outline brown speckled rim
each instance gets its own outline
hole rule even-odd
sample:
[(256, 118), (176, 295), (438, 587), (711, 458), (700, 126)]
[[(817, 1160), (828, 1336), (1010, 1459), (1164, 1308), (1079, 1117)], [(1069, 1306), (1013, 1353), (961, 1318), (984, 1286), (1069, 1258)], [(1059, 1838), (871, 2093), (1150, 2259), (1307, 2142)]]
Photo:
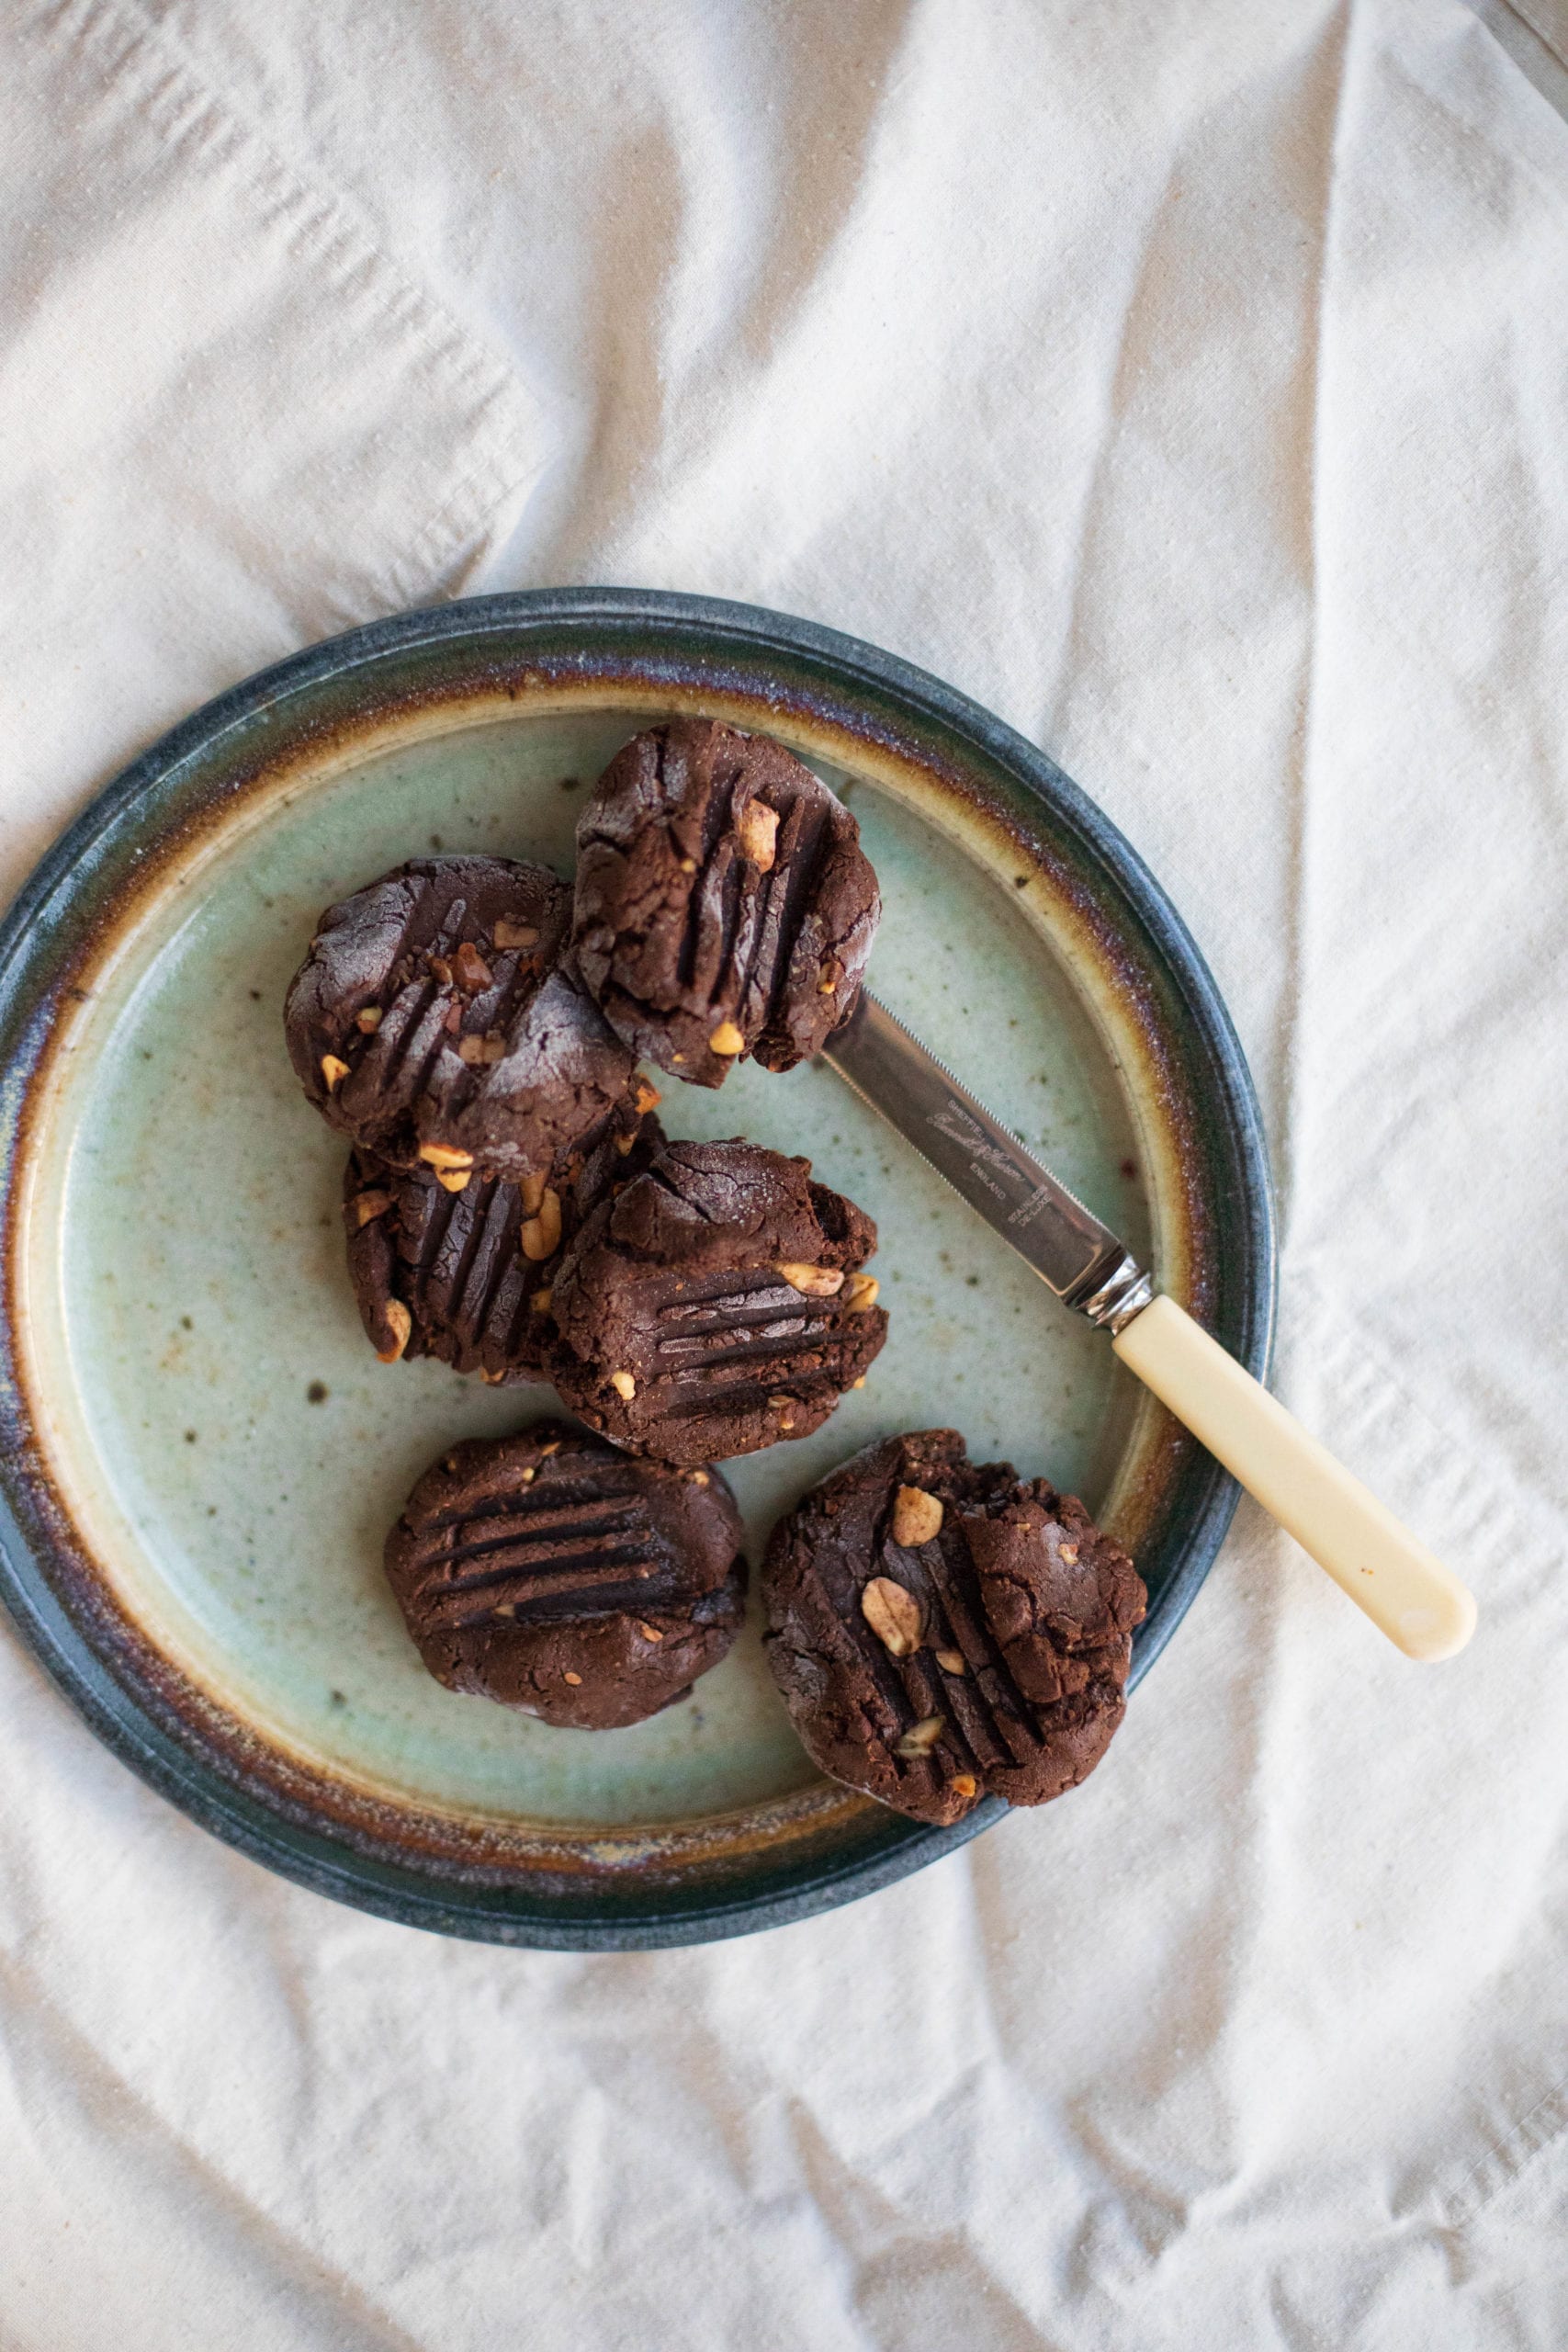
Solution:
[[(697, 709), (758, 729), (896, 792), (997, 876), (1066, 962), (1122, 1073), (1145, 1161), (1158, 1276), (1254, 1373), (1266, 1373), (1272, 1323), (1274, 1250), (1266, 1149), (1245, 1059), (1209, 973), (1176, 912), (1123, 838), (1044, 754), (934, 678), (853, 639), (764, 610), (694, 597), (610, 589), (506, 594), (393, 617), (309, 650), (220, 696), (164, 739), (102, 793), (32, 876), (0, 928), (0, 1219), (5, 1283), (0, 1328), (0, 1595), (34, 1653), (114, 1752), (195, 1819), (258, 1860), (321, 1893), (412, 1925), (516, 1945), (620, 1950), (697, 1941), (780, 1924), (872, 1891), (956, 1847), (1003, 1812), (989, 1800), (953, 1830), (922, 1828), (824, 1781), (787, 1798), (695, 1822), (619, 1833), (553, 1830), (406, 1802), (289, 1749), (157, 1645), (79, 1533), (51, 1463), (48, 1396), (39, 1393), (20, 1311), (23, 1226), (52, 1062), (94, 978), (146, 920), (164, 889), (290, 797), (392, 744), (521, 714), (608, 707), (633, 714)], [(1134, 1683), (1176, 1628), (1222, 1541), (1236, 1501), (1235, 1484), (1151, 1402), (1138, 1414), (1105, 1517), (1137, 1554), (1152, 1599), (1134, 1652)]]

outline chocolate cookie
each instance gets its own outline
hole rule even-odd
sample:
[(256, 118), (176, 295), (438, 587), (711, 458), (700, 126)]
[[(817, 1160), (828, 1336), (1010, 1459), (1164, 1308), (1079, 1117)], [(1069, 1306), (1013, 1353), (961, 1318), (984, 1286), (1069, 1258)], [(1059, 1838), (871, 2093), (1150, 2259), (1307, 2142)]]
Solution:
[(461, 1192), (453, 1192), (424, 1168), (400, 1171), (361, 1149), (351, 1154), (344, 1176), (344, 1210), (350, 1278), (367, 1334), (383, 1363), (430, 1355), (495, 1385), (546, 1377), (558, 1343), (549, 1310), (551, 1285), (566, 1244), (611, 1187), (640, 1173), (665, 1141), (658, 1120), (627, 1099), (587, 1142), (557, 1164), (547, 1184), (539, 1177), (516, 1185), (488, 1176), (472, 1176)]
[(918, 1820), (950, 1826), (989, 1793), (1020, 1804), (1040, 1804), (1081, 1782), (1103, 1754), (1122, 1716), (1133, 1630), (1145, 1615), (1145, 1590), (1126, 1554), (1096, 1529), (1080, 1503), (1041, 1480), (1019, 1483), (1010, 1464), (973, 1464), (957, 1432), (940, 1430), (899, 1436), (863, 1451), (817, 1487), (774, 1529), (765, 1559), (766, 1653), (799, 1736), (822, 1770)]
[(593, 1730), (634, 1724), (681, 1699), (728, 1651), (742, 1621), (746, 1577), (738, 1510), (722, 1476), (635, 1461), (597, 1439), (557, 1421), (540, 1421), (513, 1439), (459, 1443), (421, 1477), (386, 1545), (385, 1570), (425, 1667), (446, 1688), (491, 1699), (557, 1724)]
[(750, 1053), (769, 1070), (785, 1071), (816, 1052), (852, 1007), (881, 913), (875, 875), (860, 847), (857, 822), (829, 788), (778, 743), (709, 721), (682, 719), (647, 731), (627, 743), (608, 766), (580, 819), (573, 944), (581, 972), (611, 1025), (635, 1053), (693, 1082), (717, 1087), (739, 1057)]
[(284, 1016), (290, 1057), (309, 1098), (334, 1127), (392, 1166), (430, 1165), (457, 1191), (472, 1170), (518, 1181), (541, 1174), (604, 1120), (628, 1090), (632, 1056), (603, 1022), (562, 951), (570, 908), (567, 887), (545, 868), (485, 856), (415, 860), (323, 912), (309, 956), (289, 988)]
[(568, 1405), (619, 1445), (676, 1464), (695, 1464), (748, 1453), (816, 1430), (880, 1351), (887, 1329), (875, 1282), (859, 1272), (875, 1247), (875, 1226), (854, 1204), (810, 1179), (810, 1163), (739, 1141), (668, 1144), (640, 1176), (589, 1216), (553, 1282), (553, 1311), (564, 1346), (551, 1376)]

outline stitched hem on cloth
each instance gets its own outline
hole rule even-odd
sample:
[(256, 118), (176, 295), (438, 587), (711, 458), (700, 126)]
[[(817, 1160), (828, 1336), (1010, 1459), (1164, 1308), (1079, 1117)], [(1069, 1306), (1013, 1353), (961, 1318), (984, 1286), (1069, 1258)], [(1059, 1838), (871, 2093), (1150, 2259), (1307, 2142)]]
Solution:
[(460, 442), (479, 445), (475, 461), (433, 514), (412, 532), (407, 547), (380, 581), (364, 583), (364, 607), (351, 617), (455, 592), (481, 550), (469, 548), (476, 532), (496, 533), (540, 472), (544, 458), (536, 403), (502, 364), (365, 234), (339, 194), (308, 185), (124, 0), (64, 0), (41, 11), (37, 22), (46, 36), (88, 51), (106, 88), (138, 104), (150, 129), (191, 168), (212, 177), (226, 174), (232, 191), (249, 200), (262, 229), (285, 234), (293, 255), (330, 287), (370, 338), (391, 332), (413, 345), (440, 397), (466, 403), (467, 415), (455, 421)]

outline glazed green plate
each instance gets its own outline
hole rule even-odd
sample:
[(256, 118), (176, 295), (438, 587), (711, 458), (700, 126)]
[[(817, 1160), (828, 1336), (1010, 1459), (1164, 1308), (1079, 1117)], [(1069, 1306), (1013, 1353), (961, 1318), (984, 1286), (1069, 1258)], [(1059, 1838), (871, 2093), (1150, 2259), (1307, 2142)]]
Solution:
[[(0, 1329), (0, 1585), (21, 1635), (114, 1750), (196, 1819), (260, 1860), (320, 1891), (421, 1926), (519, 1944), (614, 1948), (695, 1940), (780, 1922), (860, 1894), (931, 1860), (997, 1816), (994, 1802), (946, 1833), (915, 1826), (819, 1778), (796, 1742), (766, 1673), (755, 1626), (688, 1701), (633, 1730), (564, 1732), (441, 1689), (423, 1672), (379, 1570), (380, 1544), (417, 1474), (458, 1437), (502, 1432), (554, 1406), (548, 1390), (491, 1391), (431, 1362), (382, 1368), (363, 1340), (345, 1278), (337, 1204), (343, 1148), (300, 1098), (281, 1042), (280, 1002), (321, 907), (412, 854), (482, 849), (570, 867), (574, 821), (590, 783), (630, 732), (674, 711), (700, 711), (773, 734), (818, 768), (855, 809), (886, 904), (871, 976), (881, 997), (1156, 1269), (1159, 1279), (1257, 1373), (1268, 1358), (1273, 1266), (1266, 1160), (1247, 1069), (1213, 982), (1178, 918), (1122, 837), (1041, 753), (949, 688), (868, 647), (778, 615), (686, 597), (602, 590), (494, 597), (389, 620), (311, 650), (227, 694), (166, 738), (104, 793), (28, 883), (0, 936), (0, 1138), (6, 1307)], [(991, 1232), (825, 1068), (773, 1078), (743, 1064), (719, 1092), (667, 1085), (662, 1116), (676, 1135), (750, 1137), (797, 1153), (875, 1216), (891, 1337), (868, 1382), (816, 1436), (731, 1464), (755, 1559), (773, 1519), (849, 1453), (894, 1430), (954, 1423), (973, 1451), (1077, 1490), (1135, 1554), (1151, 1591), (1134, 1679), (1168, 1638), (1224, 1534), (1235, 1489)]]

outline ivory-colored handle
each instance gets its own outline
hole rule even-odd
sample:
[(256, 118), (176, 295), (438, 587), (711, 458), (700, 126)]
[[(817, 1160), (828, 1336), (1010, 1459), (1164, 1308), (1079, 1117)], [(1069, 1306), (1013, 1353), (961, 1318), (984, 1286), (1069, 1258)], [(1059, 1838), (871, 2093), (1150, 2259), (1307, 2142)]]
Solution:
[(1469, 1639), (1477, 1619), (1473, 1597), (1447, 1566), (1412, 1534), (1213, 1339), (1172, 1300), (1161, 1295), (1123, 1329), (1111, 1343), (1120, 1358), (1202, 1442), (1401, 1650), (1416, 1660), (1436, 1661), (1456, 1655)]

